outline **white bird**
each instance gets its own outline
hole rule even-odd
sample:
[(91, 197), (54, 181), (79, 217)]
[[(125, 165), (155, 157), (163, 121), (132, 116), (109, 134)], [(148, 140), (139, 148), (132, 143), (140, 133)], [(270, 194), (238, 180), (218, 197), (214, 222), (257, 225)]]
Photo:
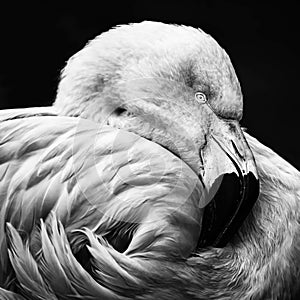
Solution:
[[(144, 22), (139, 24), (123, 25), (99, 36), (69, 60), (63, 72), (54, 107), (4, 111), (0, 112), (0, 253), (0, 296), (4, 299), (277, 299), (293, 299), (299, 289), (300, 258), (299, 219), (299, 172), (275, 153), (241, 130), (239, 123), (242, 113), (242, 95), (238, 81), (228, 56), (212, 37), (197, 29), (151, 22)], [(260, 181), (259, 197), (257, 177)]]

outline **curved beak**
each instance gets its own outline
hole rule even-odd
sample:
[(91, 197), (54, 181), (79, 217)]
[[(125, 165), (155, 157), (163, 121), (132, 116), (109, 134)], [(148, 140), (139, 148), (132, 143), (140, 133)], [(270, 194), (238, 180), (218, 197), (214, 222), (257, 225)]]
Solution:
[(238, 230), (250, 212), (258, 197), (259, 193), (259, 184), (255, 161), (253, 155), (237, 121), (230, 121), (219, 119), (213, 129), (210, 135), (207, 139), (207, 144), (200, 152), (203, 162), (204, 167), (200, 176), (206, 191), (205, 200), (203, 203), (204, 211), (202, 222), (202, 227), (198, 247), (205, 247), (209, 246), (220, 247), (224, 247)]

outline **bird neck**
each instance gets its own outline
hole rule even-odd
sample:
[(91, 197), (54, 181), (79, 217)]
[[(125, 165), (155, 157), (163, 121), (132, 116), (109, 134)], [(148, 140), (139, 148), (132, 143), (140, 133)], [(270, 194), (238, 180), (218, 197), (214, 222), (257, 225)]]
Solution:
[[(69, 116), (73, 116), (80, 117), (92, 120), (100, 123), (103, 119), (104, 109), (105, 111), (105, 101), (101, 93), (98, 89), (97, 83), (93, 83), (89, 77), (82, 81), (79, 77), (76, 81), (74, 78), (71, 81), (69, 77), (65, 77), (60, 82), (58, 90), (56, 99), (53, 105), (56, 110), (60, 115)], [(91, 92), (92, 89), (95, 92)]]
[(273, 151), (249, 135), (245, 134), (247, 140), (254, 154), (261, 186), (258, 201), (239, 232), (241, 239), (234, 244), (238, 261), (244, 261), (240, 266), (244, 273), (253, 274), (249, 278), (253, 279), (252, 286), (266, 286), (266, 284), (256, 285), (255, 282), (262, 282), (269, 281), (270, 286), (275, 286), (279, 288), (284, 286), (284, 281), (278, 280), (280, 272), (286, 272), (285, 279), (293, 285), (293, 278), (286, 278), (292, 276), (294, 264), (298, 270), (294, 272), (299, 272), (300, 258), (297, 254), (299, 250), (295, 251), (300, 248), (300, 240), (296, 238), (300, 233), (299, 219), (300, 203), (300, 172)]

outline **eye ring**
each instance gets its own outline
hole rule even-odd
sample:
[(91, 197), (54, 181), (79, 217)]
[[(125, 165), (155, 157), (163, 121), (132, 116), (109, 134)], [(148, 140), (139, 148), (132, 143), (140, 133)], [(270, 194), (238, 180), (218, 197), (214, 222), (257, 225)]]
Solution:
[(207, 102), (207, 99), (205, 94), (201, 92), (196, 92), (195, 95), (195, 99), (199, 104), (203, 104)]

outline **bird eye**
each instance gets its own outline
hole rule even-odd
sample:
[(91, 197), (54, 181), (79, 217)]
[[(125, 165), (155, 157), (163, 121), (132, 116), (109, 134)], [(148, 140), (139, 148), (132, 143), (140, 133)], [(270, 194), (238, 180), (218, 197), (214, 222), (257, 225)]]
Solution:
[(202, 104), (206, 103), (207, 99), (205, 94), (201, 92), (197, 92), (195, 95), (195, 100), (200, 104)]

